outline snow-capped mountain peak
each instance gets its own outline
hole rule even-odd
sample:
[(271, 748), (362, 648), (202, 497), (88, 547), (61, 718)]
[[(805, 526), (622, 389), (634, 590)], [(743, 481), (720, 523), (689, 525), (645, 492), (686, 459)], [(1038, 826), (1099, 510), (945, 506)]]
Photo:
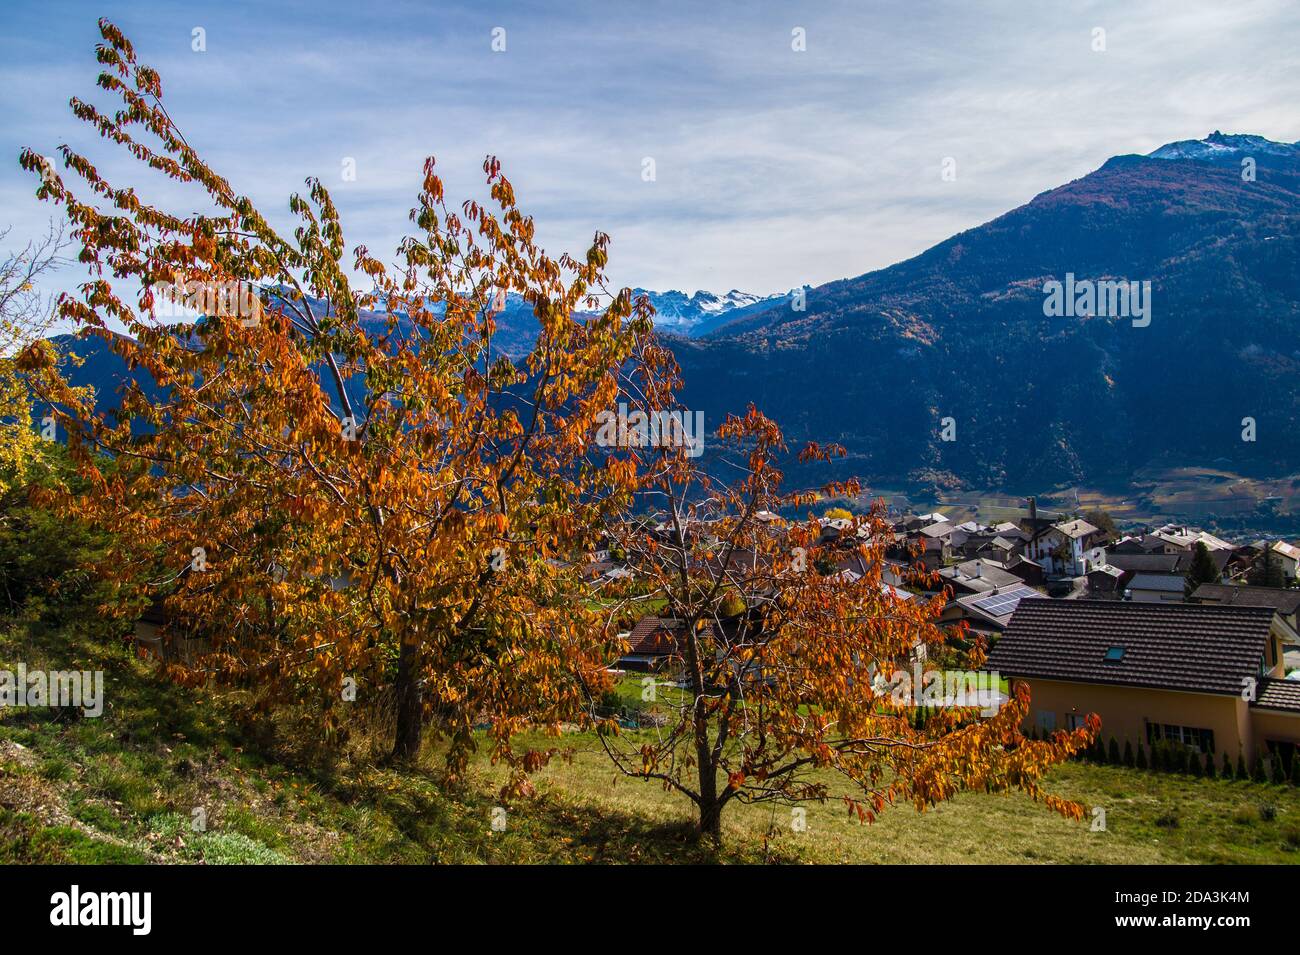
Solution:
[(1164, 145), (1148, 154), (1149, 158), (1173, 160), (1183, 159), (1200, 160), (1211, 160), (1251, 155), (1293, 155), (1300, 151), (1300, 144), (1279, 143), (1258, 135), (1248, 134), (1225, 134), (1217, 130), (1203, 139), (1178, 141)]
[(692, 328), (705, 320), (714, 318), (737, 309), (745, 308), (778, 296), (766, 296), (743, 292), (734, 289), (722, 294), (700, 290), (691, 295), (679, 290), (658, 292), (634, 288), (633, 295), (646, 294), (656, 309), (655, 322), (657, 326), (675, 331), (689, 333)]

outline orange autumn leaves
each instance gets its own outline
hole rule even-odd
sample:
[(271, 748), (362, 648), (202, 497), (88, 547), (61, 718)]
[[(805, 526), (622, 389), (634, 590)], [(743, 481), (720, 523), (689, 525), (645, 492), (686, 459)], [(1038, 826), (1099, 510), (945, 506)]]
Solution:
[[(984, 661), (981, 645), (962, 655), (935, 621), (944, 601), (902, 594), (883, 577), (892, 531), (880, 508), (837, 525), (793, 516), (819, 499), (859, 495), (853, 480), (786, 492), (779, 462), (789, 456), (780, 427), (753, 407), (719, 427), (712, 458), (692, 461), (682, 448), (662, 448), (642, 463), (647, 483), (661, 503), (654, 528), (632, 524), (620, 540), (643, 576), (624, 598), (631, 604), (660, 602), (659, 616), (673, 619), (678, 692), (656, 699), (654, 739), (624, 737), (612, 722), (600, 739), (618, 768), (630, 776), (656, 782), (694, 804), (701, 834), (720, 840), (722, 814), (731, 802), (790, 804), (838, 799), (862, 821), (872, 821), (886, 806), (908, 802), (921, 811), (964, 790), (1023, 791), (1061, 814), (1080, 819), (1083, 808), (1044, 792), (1039, 782), (1050, 766), (1085, 746), (1096, 725), (1044, 741), (1027, 740), (1018, 730), (1028, 711), (1023, 689), (993, 713), (974, 705), (922, 706), (916, 695), (883, 692), (876, 679), (938, 666), (977, 669)], [(810, 444), (798, 454), (802, 463), (827, 463), (842, 451)], [(672, 381), (677, 369), (668, 358), (648, 363), (644, 376)], [(642, 391), (656, 393), (652, 379)]]
[[(345, 726), (349, 711), (340, 689), (354, 680), (359, 705), (396, 706), (398, 755), (414, 756), (425, 724), (450, 739), (450, 764), (463, 764), (475, 725), (490, 724), (495, 752), (525, 772), (537, 758), (513, 754), (509, 739), (521, 727), (581, 718), (580, 674), (597, 678), (610, 649), (584, 608), (585, 582), (567, 558), (589, 546), (593, 533), (630, 502), (637, 472), (590, 440), (595, 414), (616, 398), (618, 372), (650, 328), (648, 305), (604, 284), (607, 237), (598, 234), (584, 259), (552, 258), (533, 244), (534, 228), (493, 158), (483, 164), (491, 206), (469, 201), (460, 216), (448, 208), (431, 158), (394, 265), (348, 245), (328, 190), (315, 178), (289, 204), (298, 226), (284, 235), (194, 151), (161, 103), (162, 84), (111, 23), (103, 23), (101, 89), (122, 100), (116, 112), (75, 101), (75, 113), (142, 164), (196, 190), (210, 215), (154, 207), (132, 189), (110, 186), (88, 158), (65, 148), (65, 165), (86, 189), (58, 176), (42, 179), (37, 196), (62, 204), (93, 278), (62, 303), (61, 315), (104, 342), (158, 388), (129, 386), (99, 411), (74, 395), (50, 372), (42, 376), (43, 397), (56, 407), (84, 473), (97, 477), (102, 493), (55, 503), (114, 532), (114, 542), (101, 570), (114, 588), (110, 610), (128, 617), (157, 602), (172, 619), (171, 631), (201, 637), (202, 658), (177, 667), (180, 679), (219, 679), (252, 689), (264, 705), (311, 700), (328, 734)], [(193, 285), (253, 289), (261, 307), (251, 323), (219, 314), (172, 326), (155, 315), (155, 286), (180, 276)], [(490, 316), (503, 291), (521, 297), (542, 320), (536, 346), (516, 361), (502, 361)], [(108, 331), (110, 317), (125, 325), (129, 338)], [(28, 151), (21, 161), (35, 171), (39, 157)]]
[[(156, 603), (171, 617), (170, 633), (200, 637), (200, 656), (174, 666), (178, 680), (220, 680), (249, 690), (260, 707), (307, 702), (328, 737), (344, 732), (356, 706), (395, 713), (394, 755), (418, 756), (424, 726), (446, 739), (449, 765), (462, 768), (483, 726), (494, 756), (513, 766), (509, 788), (520, 793), (551, 751), (515, 753), (513, 738), (524, 729), (597, 721), (616, 767), (679, 792), (699, 809), (702, 830), (712, 834), (727, 803), (834, 798), (826, 773), (845, 783), (848, 807), (868, 819), (895, 801), (928, 807), (964, 788), (1021, 789), (1068, 815), (1078, 810), (1041, 792), (1041, 773), (1084, 743), (1084, 732), (1027, 742), (1016, 729), (1027, 705), (1018, 697), (989, 720), (953, 710), (913, 726), (914, 708), (875, 696), (867, 671), (902, 662), (919, 647), (944, 648), (934, 603), (896, 599), (880, 576), (886, 527), (874, 512), (831, 548), (817, 523), (783, 526), (759, 518), (859, 490), (854, 481), (786, 492), (779, 464), (787, 449), (779, 426), (753, 407), (716, 429), (717, 457), (696, 458), (683, 447), (598, 448), (596, 416), (624, 401), (648, 415), (681, 410), (679, 373), (670, 351), (653, 336), (649, 302), (606, 284), (609, 236), (598, 233), (582, 257), (547, 255), (495, 158), (482, 164), (489, 200), (449, 209), (433, 158), (426, 160), (408, 231), (390, 258), (348, 244), (329, 190), (316, 178), (288, 201), (295, 227), (283, 233), (194, 150), (162, 103), (163, 84), (114, 25), (101, 22), (100, 87), (112, 110), (73, 99), (73, 112), (149, 177), (166, 176), (190, 195), (167, 208), (149, 204), (142, 189), (112, 186), (84, 154), (62, 148), (68, 183), (28, 149), (20, 162), (41, 178), (36, 195), (63, 207), (91, 277), (60, 305), (60, 316), (103, 341), (140, 375), (98, 409), (44, 365), (31, 371), (96, 494), (51, 494), (48, 504), (111, 531), (114, 541), (99, 569), (112, 588), (107, 610), (127, 618)], [(683, 622), (679, 660), (686, 700), (655, 738), (623, 737), (593, 707), (621, 647), (613, 620), (654, 600)], [(256, 320), (214, 313), (179, 326), (159, 319), (155, 286), (178, 281), (255, 291)], [(609, 534), (628, 556), (638, 581), (592, 598), (579, 559)], [(538, 319), (538, 339), (525, 354), (503, 356), (495, 324), (505, 294), (519, 297)], [(627, 518), (649, 500), (670, 530), (654, 535)], [(840, 449), (808, 445), (802, 463), (826, 464)], [(856, 560), (852, 578), (823, 565), (830, 558)]]

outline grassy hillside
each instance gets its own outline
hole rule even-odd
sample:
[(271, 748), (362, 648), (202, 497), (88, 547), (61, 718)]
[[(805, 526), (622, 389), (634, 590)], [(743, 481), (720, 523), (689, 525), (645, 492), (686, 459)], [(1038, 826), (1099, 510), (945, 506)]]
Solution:
[[(970, 794), (926, 815), (898, 806), (872, 827), (855, 823), (835, 804), (807, 806), (807, 831), (793, 832), (789, 808), (738, 807), (726, 822), (727, 847), (719, 858), (692, 842), (686, 805), (652, 785), (616, 778), (591, 734), (572, 734), (560, 742), (571, 754), (539, 774), (537, 798), (507, 807), (505, 831), (493, 832), (490, 823), (502, 772), (482, 756), (459, 782), (449, 780), (439, 771), (436, 745), (419, 768), (399, 771), (382, 764), (382, 740), (359, 732), (340, 753), (329, 753), (291, 713), (253, 722), (239, 713), (237, 698), (172, 687), (124, 648), (86, 635), (95, 625), (82, 622), (58, 627), (0, 626), (0, 669), (16, 665), (105, 670), (106, 711), (98, 720), (46, 710), (0, 710), (0, 863), (228, 863), (703, 862), (1284, 862), (1300, 862), (1300, 792), (1293, 787), (1201, 780), (1083, 764), (1062, 766), (1051, 777), (1051, 790), (1106, 809), (1107, 831), (1061, 820), (1020, 796)], [(206, 813), (206, 832), (190, 826), (198, 807)]]

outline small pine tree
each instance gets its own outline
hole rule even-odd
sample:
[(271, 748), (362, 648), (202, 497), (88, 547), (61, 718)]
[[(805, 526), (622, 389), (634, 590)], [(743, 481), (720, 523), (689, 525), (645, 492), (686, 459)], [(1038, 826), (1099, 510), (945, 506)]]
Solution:
[(1222, 754), (1222, 766), (1221, 775), (1225, 780), (1232, 781), (1234, 776), (1233, 767), (1226, 751)]
[(1126, 739), (1123, 754), (1123, 765), (1130, 768), (1135, 766), (1134, 752), (1131, 740)]
[(1109, 742), (1107, 752), (1107, 762), (1112, 765), (1119, 765), (1121, 761), (1120, 752), (1116, 738), (1112, 735)]
[(1284, 785), (1287, 780), (1282, 761), (1279, 754), (1275, 753), (1271, 755), (1271, 780), (1274, 785)]
[(1267, 782), (1267, 775), (1265, 771), (1263, 759), (1261, 755), (1257, 754), (1254, 763), (1252, 778), (1255, 783), (1263, 783)]
[(1140, 770), (1147, 770), (1149, 767), (1146, 753), (1146, 749), (1144, 745), (1139, 743), (1136, 750), (1135, 767)]
[(1178, 746), (1176, 754), (1176, 771), (1180, 773), (1185, 774), (1189, 772), (1190, 756), (1190, 752), (1185, 746)]
[(1239, 752), (1236, 768), (1236, 779), (1240, 781), (1245, 781), (1249, 779), (1249, 775), (1245, 763), (1243, 754)]
[(1292, 786), (1300, 787), (1300, 749), (1292, 753), (1291, 763), (1290, 780)]
[(1189, 752), (1186, 754), (1187, 764), (1187, 769), (1193, 777), (1200, 778), (1203, 774), (1203, 763), (1201, 754), (1194, 752)]
[(1203, 583), (1213, 583), (1218, 580), (1219, 574), (1204, 542), (1198, 541), (1196, 545), (1192, 562), (1188, 573), (1185, 578), (1185, 593), (1188, 597)]
[(1212, 754), (1208, 752), (1204, 755), (1204, 776), (1209, 779), (1214, 779), (1216, 776), (1216, 769), (1214, 759)]

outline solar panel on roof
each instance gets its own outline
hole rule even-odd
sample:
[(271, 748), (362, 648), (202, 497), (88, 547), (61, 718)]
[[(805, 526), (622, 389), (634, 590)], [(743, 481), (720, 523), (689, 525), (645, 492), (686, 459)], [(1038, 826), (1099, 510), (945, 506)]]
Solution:
[(1013, 611), (1018, 605), (1021, 599), (1033, 595), (1033, 591), (1026, 589), (1020, 589), (1006, 593), (988, 596), (971, 602), (971, 605), (993, 616), (1003, 616)]

